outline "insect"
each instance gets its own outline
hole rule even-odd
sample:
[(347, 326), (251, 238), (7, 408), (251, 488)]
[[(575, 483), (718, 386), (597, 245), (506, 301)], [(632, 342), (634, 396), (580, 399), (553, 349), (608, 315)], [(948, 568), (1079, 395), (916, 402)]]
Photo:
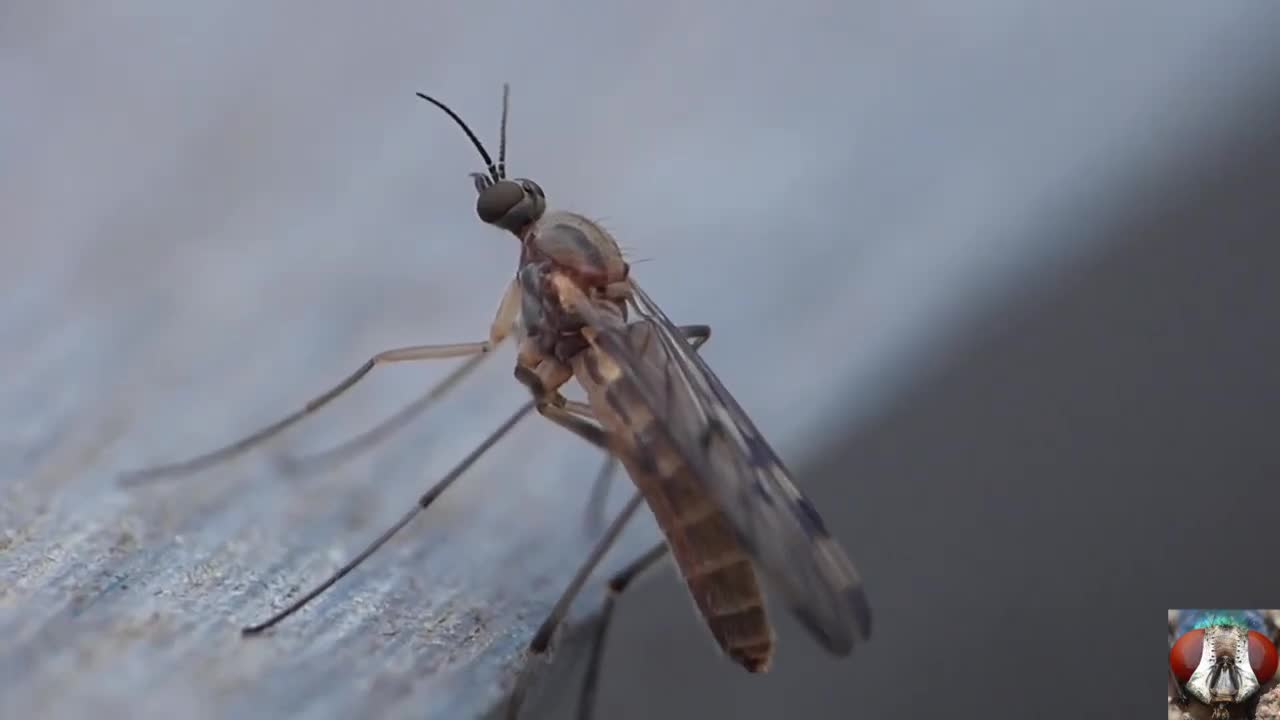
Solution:
[(1269, 688), (1276, 675), (1278, 660), (1276, 645), (1280, 640), (1280, 612), (1260, 610), (1185, 610), (1170, 614), (1169, 653), (1171, 700), (1176, 707), (1191, 716), (1224, 720), (1231, 718), (1253, 718), (1264, 688)]
[[(518, 676), (507, 711), (516, 718), (528, 686), (533, 659), (547, 652), (555, 631), (582, 585), (639, 506), (647, 503), (665, 538), (612, 578), (579, 706), (585, 714), (593, 703), (599, 660), (615, 599), (632, 579), (670, 552), (712, 636), (723, 652), (751, 673), (768, 669), (775, 641), (760, 585), (762, 578), (780, 592), (792, 612), (825, 649), (841, 657), (870, 635), (870, 610), (859, 575), (808, 499), (794, 485), (789, 472), (736, 401), (695, 350), (711, 336), (707, 325), (676, 326), (635, 282), (613, 236), (582, 214), (548, 209), (544, 190), (532, 180), (507, 178), (505, 164), (509, 88), (504, 85), (499, 155), (496, 164), (469, 126), (446, 104), (419, 92), (418, 96), (442, 110), (463, 130), (483, 159), (486, 172), (470, 173), (477, 193), (476, 211), (481, 221), (515, 235), (521, 248), (517, 269), (498, 307), (487, 341), (406, 347), (380, 352), (344, 380), (296, 412), (234, 443), (185, 461), (136, 471), (125, 478), (127, 484), (199, 470), (245, 451), (326, 405), (380, 364), (452, 357), (473, 357), (444, 383), (451, 385), (510, 335), (518, 342), (514, 375), (533, 397), (422, 497), (402, 518), (333, 575), (275, 615), (243, 632), (255, 635), (287, 617), (352, 570), (427, 507), (483, 453), (532, 410), (605, 451), (626, 469), (638, 491), (608, 527), (529, 644), (529, 661)], [(559, 390), (573, 378), (585, 389), (587, 403), (567, 400)]]

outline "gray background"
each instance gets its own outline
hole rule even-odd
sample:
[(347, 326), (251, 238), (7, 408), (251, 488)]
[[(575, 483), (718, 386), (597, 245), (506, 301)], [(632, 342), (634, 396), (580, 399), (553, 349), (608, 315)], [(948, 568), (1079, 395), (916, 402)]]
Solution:
[[(481, 338), (516, 259), (512, 241), (475, 221), (468, 173), (479, 160), (448, 119), (411, 95), (421, 89), (447, 100), (488, 139), (495, 134), (501, 81), (513, 83), (510, 168), (540, 181), (554, 204), (600, 216), (637, 260), (634, 273), (675, 319), (715, 326), (707, 357), (799, 475), (864, 572), (876, 611), (875, 640), (846, 662), (825, 657), (779, 613), (780, 652), (770, 675), (750, 678), (718, 658), (668, 570), (626, 597), (604, 678), (602, 717), (910, 716), (961, 709), (1019, 713), (1026, 701), (1080, 697), (1078, 675), (1107, 647), (1105, 670), (1088, 674), (1086, 698), (1114, 685), (1145, 706), (1164, 674), (1155, 664), (1148, 693), (1119, 680), (1161, 643), (1162, 607), (1267, 604), (1225, 563), (1275, 520), (1265, 481), (1275, 475), (1274, 255), (1280, 50), (1272, 40), (1280, 13), (1269, 3), (1157, 3), (1145, 8), (1004, 2), (864, 4), (570, 6), (383, 3), (376, 12), (315, 3), (203, 6), (135, 2), (93, 7), (13, 3), (0, 10), (0, 251), (0, 418), (0, 715), (246, 715), (446, 717), (476, 713), (501, 696), (523, 644), (590, 543), (578, 521), (597, 455), (543, 422), (524, 425), (399, 541), (270, 638), (243, 643), (233, 630), (342, 562), (524, 398), (505, 354), (423, 420), (376, 452), (326, 474), (285, 479), (270, 462), (272, 452), (317, 450), (375, 422), (447, 371), (450, 364), (389, 368), (269, 450), (180, 483), (133, 493), (112, 486), (116, 471), (196, 453), (289, 410), (381, 348)], [(653, 539), (647, 518), (626, 537), (631, 552)]]

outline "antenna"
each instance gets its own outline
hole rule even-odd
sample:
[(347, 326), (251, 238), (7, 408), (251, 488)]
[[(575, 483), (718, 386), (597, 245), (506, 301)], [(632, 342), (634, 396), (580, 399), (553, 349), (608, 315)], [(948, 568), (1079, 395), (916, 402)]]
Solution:
[(503, 83), (503, 94), (502, 111), (500, 129), (500, 141), (499, 156), (497, 166), (497, 170), (500, 177), (506, 177), (505, 163), (506, 149), (506, 131), (508, 115), (509, 101), (509, 83)]
[[(433, 104), (445, 112), (465, 133), (479, 152), (483, 159), (490, 175), (495, 182), (504, 179), (504, 174), (499, 169), (501, 165), (496, 166), (481, 142), (475, 134), (463, 120), (450, 108), (442, 102), (418, 91), (417, 96)], [(505, 93), (504, 89), (504, 129), (505, 127)], [(505, 152), (505, 133), (502, 144)]]

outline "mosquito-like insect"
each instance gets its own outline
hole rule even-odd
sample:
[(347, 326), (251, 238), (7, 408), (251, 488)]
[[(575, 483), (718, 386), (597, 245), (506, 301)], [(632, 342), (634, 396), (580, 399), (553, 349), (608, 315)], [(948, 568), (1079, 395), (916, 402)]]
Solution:
[[(543, 188), (529, 179), (507, 179), (505, 159), (509, 88), (504, 85), (499, 155), (496, 164), (472, 130), (450, 107), (428, 95), (417, 94), (446, 113), (466, 134), (485, 162), (486, 173), (471, 173), (477, 193), (476, 212), (483, 222), (512, 233), (521, 243), (519, 266), (500, 304), (486, 341), (398, 348), (378, 353), (346, 379), (296, 412), (234, 443), (185, 461), (132, 472), (123, 481), (131, 483), (196, 471), (244, 452), (329, 403), (381, 363), (474, 356), (442, 383), (449, 388), (511, 333), (519, 343), (514, 375), (534, 396), (423, 496), (409, 512), (334, 574), (272, 617), (244, 629), (245, 634), (259, 634), (302, 607), (361, 563), (425, 508), (532, 409), (605, 451), (624, 466), (639, 490), (606, 530), (529, 644), (529, 660), (517, 679), (508, 707), (509, 717), (517, 717), (537, 657), (545, 654), (576, 593), (642, 502), (647, 503), (665, 538), (612, 578), (578, 705), (583, 717), (591, 712), (602, 649), (615, 600), (632, 579), (670, 552), (719, 648), (751, 673), (767, 670), (775, 641), (758, 580), (761, 575), (781, 593), (794, 614), (825, 649), (841, 657), (870, 635), (870, 612), (858, 574), (809, 501), (795, 486), (786, 467), (695, 350), (711, 336), (709, 326), (676, 326), (635, 282), (614, 238), (596, 223), (577, 213), (547, 209)], [(572, 378), (585, 389), (588, 403), (567, 400), (559, 391)], [(370, 433), (346, 449), (368, 446), (385, 428)]]

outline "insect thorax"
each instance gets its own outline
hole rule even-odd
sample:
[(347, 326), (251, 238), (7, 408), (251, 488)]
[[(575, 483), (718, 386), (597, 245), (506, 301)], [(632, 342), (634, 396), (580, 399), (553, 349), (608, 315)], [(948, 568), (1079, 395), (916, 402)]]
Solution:
[(621, 323), (626, 321), (625, 290), (629, 268), (613, 238), (599, 225), (576, 213), (554, 211), (548, 213), (525, 233), (519, 275), (522, 300), (522, 321), (526, 336), (533, 340), (541, 353), (566, 363), (588, 346), (581, 334), (584, 322), (569, 310), (552, 280), (556, 276), (567, 279), (599, 311), (612, 316)]
[(592, 287), (602, 287), (627, 279), (629, 269), (614, 238), (597, 223), (579, 214), (565, 211), (548, 211), (525, 234), (523, 239), (527, 259), (548, 260), (576, 281), (585, 291)]

